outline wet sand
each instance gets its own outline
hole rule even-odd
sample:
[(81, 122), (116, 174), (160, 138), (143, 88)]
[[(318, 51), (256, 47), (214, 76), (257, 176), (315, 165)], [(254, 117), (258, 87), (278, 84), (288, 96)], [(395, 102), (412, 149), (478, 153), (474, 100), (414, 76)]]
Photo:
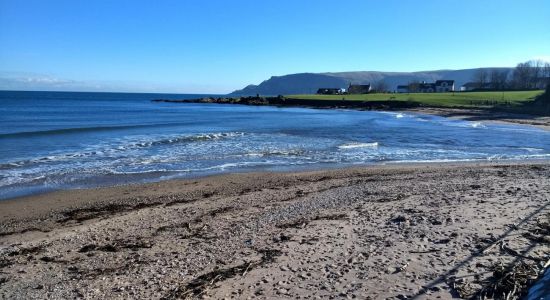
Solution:
[(469, 121), (482, 122), (494, 122), (521, 125), (525, 125), (537, 127), (546, 130), (550, 130), (550, 116), (538, 116), (527, 114), (523, 114), (504, 112), (476, 109), (441, 108), (434, 108), (425, 107), (421, 108), (415, 108), (407, 109), (407, 112), (436, 115), (439, 116)]
[(523, 263), (531, 265), (543, 264), (549, 259), (550, 189), (550, 161), (525, 162), (395, 165), (294, 173), (252, 173), (223, 175), (191, 180), (178, 180), (147, 184), (95, 189), (64, 191), (0, 202), (0, 298), (19, 299), (115, 298), (166, 299), (190, 298), (329, 299), (422, 299), (468, 297), (478, 294), (495, 280), (495, 270)]

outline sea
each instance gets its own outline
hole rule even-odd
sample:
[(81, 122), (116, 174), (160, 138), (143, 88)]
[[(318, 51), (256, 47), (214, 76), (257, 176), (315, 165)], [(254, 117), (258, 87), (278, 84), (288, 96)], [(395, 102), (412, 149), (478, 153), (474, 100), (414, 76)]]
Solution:
[(550, 159), (550, 132), (535, 127), (450, 119), (436, 116), (398, 112), (364, 111), (341, 109), (320, 109), (220, 104), (167, 103), (150, 101), (154, 99), (184, 99), (199, 98), (208, 95), (61, 92), (28, 92), (0, 91), (0, 200), (57, 190), (87, 188), (195, 177), (231, 172), (266, 171), (288, 171), (351, 166), (419, 162), (533, 160)]

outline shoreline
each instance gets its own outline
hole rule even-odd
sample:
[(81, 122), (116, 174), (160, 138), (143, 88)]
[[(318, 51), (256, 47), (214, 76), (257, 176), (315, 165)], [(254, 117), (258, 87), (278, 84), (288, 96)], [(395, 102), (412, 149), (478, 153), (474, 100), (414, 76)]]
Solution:
[(238, 173), (115, 187), (62, 191), (0, 202), (0, 295), (7, 297), (33, 298), (46, 296), (53, 299), (76, 297), (155, 298), (271, 298), (295, 298), (299, 296), (379, 298), (383, 297), (450, 298), (458, 295), (463, 297), (480, 292), (498, 260), (510, 265), (518, 259), (530, 265), (536, 260), (549, 259), (550, 244), (535, 242), (531, 238), (545, 238), (536, 227), (550, 220), (550, 161), (518, 161), (507, 162), (441, 163), (373, 166), (299, 172)]
[[(157, 178), (139, 182), (132, 182), (109, 184), (96, 186), (47, 190), (41, 190), (17, 196), (5, 198), (0, 198), (0, 203), (12, 201), (26, 200), (36, 197), (52, 194), (75, 191), (98, 190), (115, 188), (136, 187), (157, 184), (164, 182), (179, 181), (194, 181), (212, 177), (225, 176), (240, 174), (271, 174), (306, 173), (311, 172), (354, 169), (363, 168), (405, 167), (419, 166), (450, 165), (475, 164), (492, 164), (496, 163), (527, 164), (550, 163), (550, 159), (544, 158), (536, 158), (527, 160), (509, 159), (501, 159), (497, 160), (479, 159), (447, 160), (419, 161), (391, 161), (355, 164), (313, 165), (305, 165), (297, 167), (279, 168), (276, 170), (267, 170), (262, 167), (228, 171), (217, 173), (201, 173), (194, 176), (190, 175), (174, 176), (168, 179)], [(405, 113), (415, 113), (415, 111), (401, 111)]]
[[(84, 188), (62, 189), (36, 193), (4, 199), (0, 201), (0, 223), (6, 221), (6, 212), (11, 211), (6, 207), (13, 206), (19, 206), (18, 202), (32, 205), (36, 204), (47, 209), (55, 208), (56, 203), (47, 203), (47, 205), (41, 205), (49, 199), (73, 197), (78, 194), (107, 194), (111, 195), (121, 193), (127, 194), (129, 190), (138, 190), (142, 191), (150, 188), (157, 189), (164, 185), (184, 184), (185, 185), (202, 181), (224, 181), (227, 177), (240, 176), (250, 177), (270, 175), (275, 176), (280, 175), (282, 176), (295, 174), (299, 175), (310, 174), (320, 172), (324, 173), (329, 172), (343, 172), (367, 169), (401, 169), (423, 167), (448, 167), (466, 165), (523, 164), (550, 164), (550, 159), (540, 159), (535, 160), (510, 160), (492, 161), (482, 160), (460, 161), (409, 162), (392, 162), (381, 164), (364, 164), (349, 166), (335, 166), (331, 167), (321, 166), (294, 170), (272, 171), (266, 171), (262, 170), (254, 171), (230, 172), (215, 174), (210, 174), (201, 176), (176, 178), (138, 183), (131, 183)], [(79, 207), (82, 203), (76, 202), (76, 205), (66, 206), (62, 208)], [(25, 215), (29, 214), (18, 208), (16, 211)], [(36, 213), (36, 205), (34, 209), (32, 213)], [(90, 204), (89, 199), (84, 202)], [(4, 235), (0, 230), (0, 236)]]
[(291, 107), (300, 107), (318, 109), (332, 109), (336, 108), (366, 110), (383, 111), (399, 111), (435, 115), (443, 117), (471, 121), (487, 121), (507, 124), (532, 126), (546, 130), (550, 130), (550, 116), (528, 114), (488, 108), (450, 107), (423, 106), (419, 103), (408, 101), (385, 100), (381, 101), (335, 100), (319, 100), (287, 98), (283, 96), (273, 97), (253, 97), (230, 98), (225, 97), (175, 100), (165, 99), (155, 99), (151, 102), (180, 103), (204, 103), (262, 106)]
[(416, 113), (432, 115), (448, 118), (476, 122), (474, 121), (485, 122), (491, 122), (504, 124), (521, 125), (536, 127), (550, 132), (550, 116), (540, 116), (507, 112), (489, 111), (478, 109), (450, 108), (424, 107), (422, 108), (414, 108), (403, 110), (403, 112)]
[[(187, 177), (177, 178), (140, 183), (131, 183), (84, 188), (64, 189), (42, 192), (0, 200), (0, 224), (8, 220), (6, 216), (11, 211), (17, 214), (21, 214), (28, 218), (29, 212), (24, 210), (23, 207), (33, 207), (32, 213), (41, 212), (34, 218), (40, 218), (42, 214), (47, 214), (42, 209), (48, 210), (52, 209), (64, 209), (78, 207), (84, 204), (92, 204), (89, 199), (72, 203), (67, 203), (66, 201), (56, 202), (49, 202), (53, 199), (60, 198), (64, 199), (81, 195), (91, 195), (95, 196), (97, 194), (110, 197), (119, 193), (128, 194), (129, 190), (145, 191), (151, 188), (157, 190), (165, 184), (169, 186), (181, 184), (186, 185), (203, 181), (226, 181), (228, 177), (237, 177), (241, 176), (248, 177), (264, 176), (268, 175), (273, 176), (298, 175), (313, 174), (319, 172), (343, 172), (367, 169), (395, 169), (437, 166), (438, 167), (448, 167), (464, 165), (482, 165), (505, 164), (550, 164), (550, 159), (542, 159), (525, 161), (515, 160), (508, 160), (496, 162), (492, 162), (485, 160), (457, 161), (450, 161), (444, 162), (440, 161), (430, 162), (401, 162), (378, 164), (369, 164), (349, 166), (335, 166), (331, 167), (321, 166), (294, 170), (272, 171), (263, 171), (265, 170), (254, 171), (230, 172), (192, 177)], [(0, 236), (6, 235), (0, 228)], [(15, 209), (11, 209), (10, 206), (15, 206)], [(61, 207), (56, 207), (56, 205), (61, 205)]]

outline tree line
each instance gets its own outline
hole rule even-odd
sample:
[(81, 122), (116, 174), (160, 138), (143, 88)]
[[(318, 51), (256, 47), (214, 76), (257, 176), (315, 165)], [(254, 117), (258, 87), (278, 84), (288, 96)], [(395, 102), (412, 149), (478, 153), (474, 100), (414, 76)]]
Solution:
[(510, 73), (508, 70), (496, 69), (478, 69), (475, 73), (472, 79), (476, 89), (485, 90), (506, 90), (508, 89), (521, 90), (544, 89), (550, 82), (550, 63), (539, 60), (532, 60), (518, 64)]

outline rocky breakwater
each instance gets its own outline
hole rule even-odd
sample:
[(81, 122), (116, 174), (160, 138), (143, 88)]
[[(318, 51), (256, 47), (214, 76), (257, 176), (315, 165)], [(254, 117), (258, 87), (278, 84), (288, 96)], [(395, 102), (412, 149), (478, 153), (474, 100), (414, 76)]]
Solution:
[(325, 108), (348, 108), (374, 110), (399, 110), (418, 107), (421, 105), (417, 102), (388, 100), (382, 101), (370, 101), (348, 100), (327, 100), (305, 99), (300, 99), (281, 96), (271, 97), (250, 96), (248, 97), (240, 97), (236, 98), (226, 97), (212, 98), (214, 97), (208, 97), (196, 99), (171, 100), (165, 99), (156, 99), (151, 101), (156, 102), (183, 103), (206, 103), (229, 104), (254, 105), (267, 105), (287, 107), (302, 107)]
[(166, 99), (156, 99), (151, 101), (156, 102), (179, 103), (207, 103), (228, 104), (232, 104), (253, 105), (270, 105), (270, 98), (260, 97), (242, 97), (238, 98), (224, 97), (220, 97), (216, 98), (212, 97), (203, 97), (205, 98), (189, 99), (176, 100)]

